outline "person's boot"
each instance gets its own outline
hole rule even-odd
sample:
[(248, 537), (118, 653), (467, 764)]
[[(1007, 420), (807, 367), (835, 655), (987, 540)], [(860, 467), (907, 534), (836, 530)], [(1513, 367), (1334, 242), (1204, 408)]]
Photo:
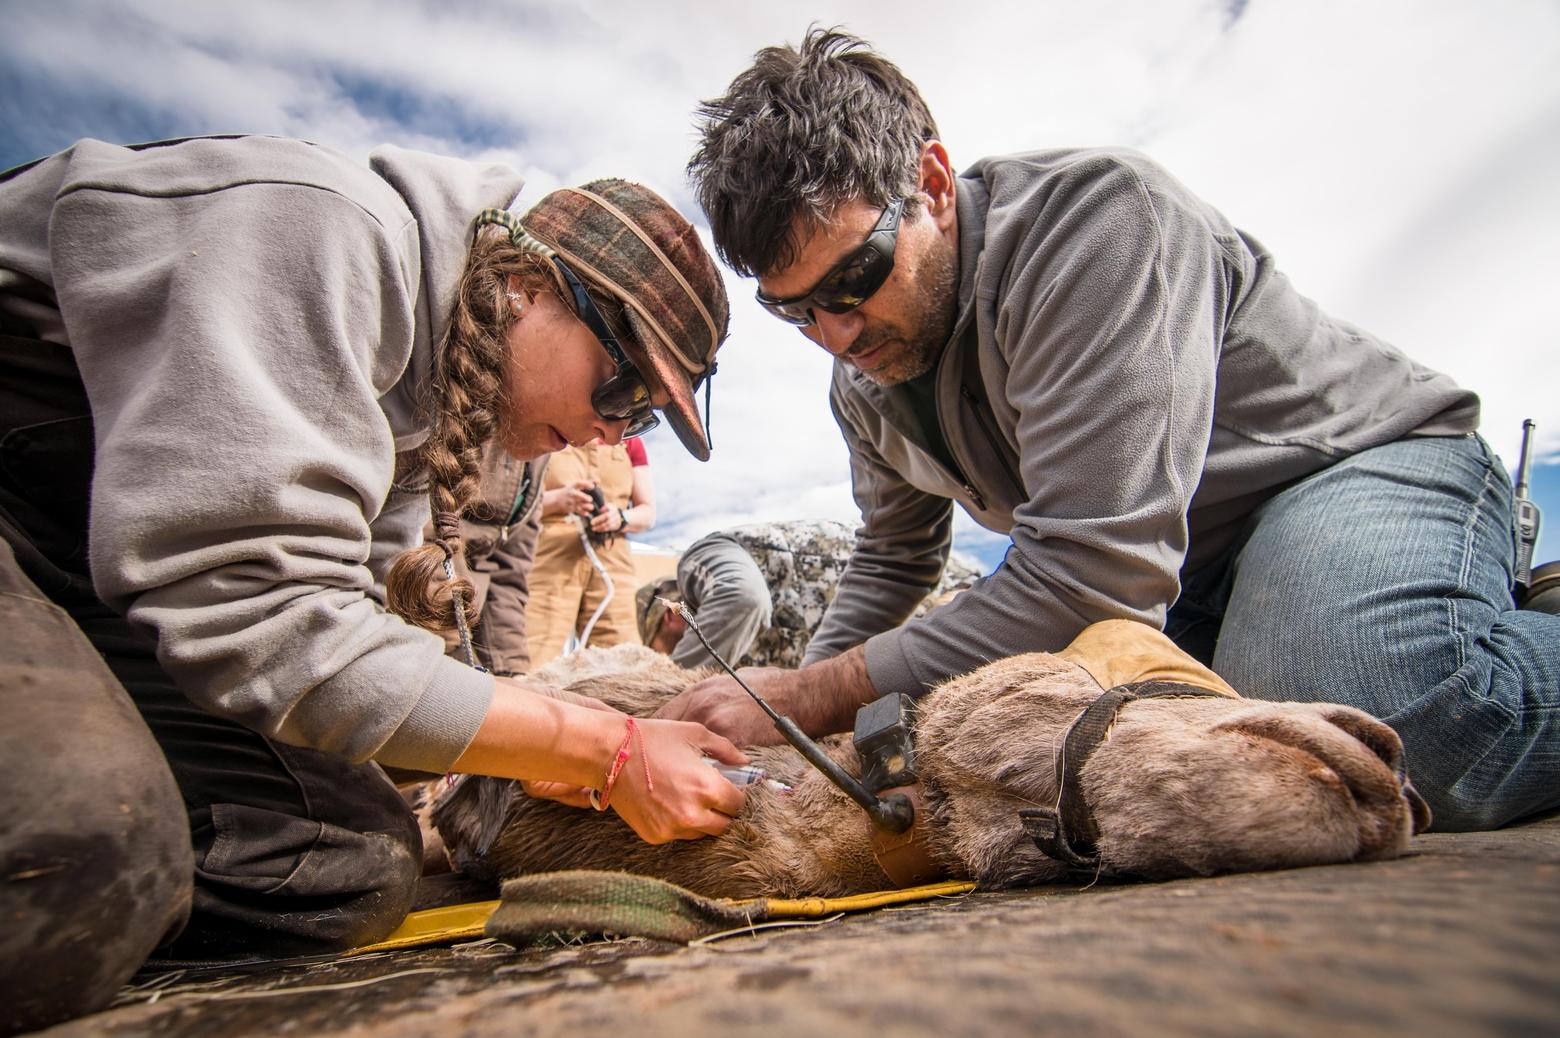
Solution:
[(1531, 573), (1531, 578), (1526, 592), (1519, 602), (1519, 608), (1560, 615), (1560, 561), (1553, 561), (1534, 568)]

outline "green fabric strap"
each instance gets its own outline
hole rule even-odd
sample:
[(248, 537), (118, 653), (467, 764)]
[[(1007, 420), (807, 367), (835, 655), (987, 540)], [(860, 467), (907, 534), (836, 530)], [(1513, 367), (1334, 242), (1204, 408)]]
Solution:
[(531, 235), (514, 214), (504, 209), (486, 208), (479, 211), (474, 224), (474, 230), (488, 224), (497, 224), (508, 230), (512, 241), (519, 248), (550, 258), (555, 254), (555, 249)]
[(502, 886), (502, 901), (485, 926), (485, 935), (521, 947), (553, 933), (634, 935), (683, 943), (764, 919), (763, 901), (739, 907), (709, 899), (662, 880), (619, 872), (579, 870), (532, 875), (508, 880)]

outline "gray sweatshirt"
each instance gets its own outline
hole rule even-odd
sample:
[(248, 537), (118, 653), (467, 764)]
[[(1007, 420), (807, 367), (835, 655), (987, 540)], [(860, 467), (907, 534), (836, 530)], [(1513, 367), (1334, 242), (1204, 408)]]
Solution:
[[(1054, 150), (982, 160), (956, 181), (960, 274), (957, 324), (936, 368), (936, 405), (955, 471), (936, 460), (899, 393), (886, 391), (844, 364), (835, 365), (830, 402), (847, 443), (863, 526), (833, 606), (807, 652), (811, 663), (866, 640), (867, 667), (878, 692), (915, 692), (1002, 655), (1060, 649), (1088, 623), (1121, 616), (1160, 626), (1179, 592), (1179, 573), (1205, 564), (1231, 543), (1252, 509), (1294, 482), (1351, 454), (1408, 436), (1467, 434), (1478, 424), (1478, 398), (1358, 328), (1329, 316), (1292, 287), (1264, 248), (1148, 159), (1125, 150)], [(954, 500), (985, 528), (1011, 535), (1013, 546), (997, 571), (929, 617), (898, 627), (937, 578), (949, 548)]]
[(395, 482), (397, 459), (427, 437), (416, 404), (444, 328), (477, 211), (511, 204), (522, 183), (516, 172), (385, 147), (364, 167), (318, 146), (273, 138), (196, 139), (134, 150), (86, 140), (0, 183), (0, 303), (72, 349), (91, 402), (96, 440), (89, 547), (93, 580), (104, 601), (156, 635), (160, 662), (193, 702), (287, 743), (428, 771), (445, 771), (474, 737), (492, 696), (492, 678), (445, 657), (443, 640), (384, 612), (382, 581), (391, 558), (418, 542), (428, 511), (424, 491)]

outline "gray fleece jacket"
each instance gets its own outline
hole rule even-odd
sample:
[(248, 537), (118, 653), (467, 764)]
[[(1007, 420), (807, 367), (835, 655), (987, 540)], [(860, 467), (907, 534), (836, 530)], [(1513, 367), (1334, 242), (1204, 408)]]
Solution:
[(319, 146), (273, 138), (201, 139), (131, 150), (88, 139), (0, 183), (0, 303), (73, 351), (91, 403), (96, 442), (89, 545), (93, 580), (103, 600), (157, 635), (160, 662), (194, 702), (284, 742), (407, 767), (444, 771), (469, 744), (489, 706), (493, 679), (445, 656), (443, 640), (384, 612), (382, 582), (392, 557), (417, 542), (428, 513), (425, 493), (395, 483), (397, 457), (427, 437), (416, 404), (448, 317), (475, 215), (484, 206), (508, 207), (522, 184), (516, 172), (385, 147), (365, 167)]
[[(1121, 616), (1160, 626), (1179, 592), (1179, 573), (1205, 564), (1231, 543), (1252, 509), (1294, 482), (1351, 454), (1407, 436), (1467, 434), (1478, 424), (1478, 398), (1373, 336), (1326, 314), (1292, 287), (1264, 248), (1148, 159), (1125, 150), (1056, 150), (985, 159), (960, 176), (956, 188), (960, 274), (957, 326), (936, 367), (936, 411), (957, 471), (937, 461), (901, 398), (842, 363), (835, 366), (830, 401), (847, 443), (863, 526), (833, 606), (807, 651), (810, 663), (865, 641), (868, 673), (879, 692), (915, 692), (1002, 655), (1060, 649), (1090, 622)], [(948, 552), (954, 500), (984, 527), (1012, 536), (1013, 546), (996, 572), (927, 618), (897, 628), (937, 578)]]

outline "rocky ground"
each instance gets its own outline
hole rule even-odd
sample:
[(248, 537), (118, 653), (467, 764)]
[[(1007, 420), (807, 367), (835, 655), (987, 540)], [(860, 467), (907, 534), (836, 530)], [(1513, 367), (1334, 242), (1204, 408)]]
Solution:
[(1412, 855), (1396, 861), (1162, 883), (981, 894), (740, 935), (689, 947), (638, 940), (573, 944), (521, 951), (488, 942), (226, 976), (168, 976), (125, 992), (112, 1010), (45, 1032), (50, 1035), (306, 1035), (571, 1036), (908, 1035), (1051, 1033), (1074, 1035), (1560, 1035), (1560, 815), (1496, 833), (1419, 836)]

